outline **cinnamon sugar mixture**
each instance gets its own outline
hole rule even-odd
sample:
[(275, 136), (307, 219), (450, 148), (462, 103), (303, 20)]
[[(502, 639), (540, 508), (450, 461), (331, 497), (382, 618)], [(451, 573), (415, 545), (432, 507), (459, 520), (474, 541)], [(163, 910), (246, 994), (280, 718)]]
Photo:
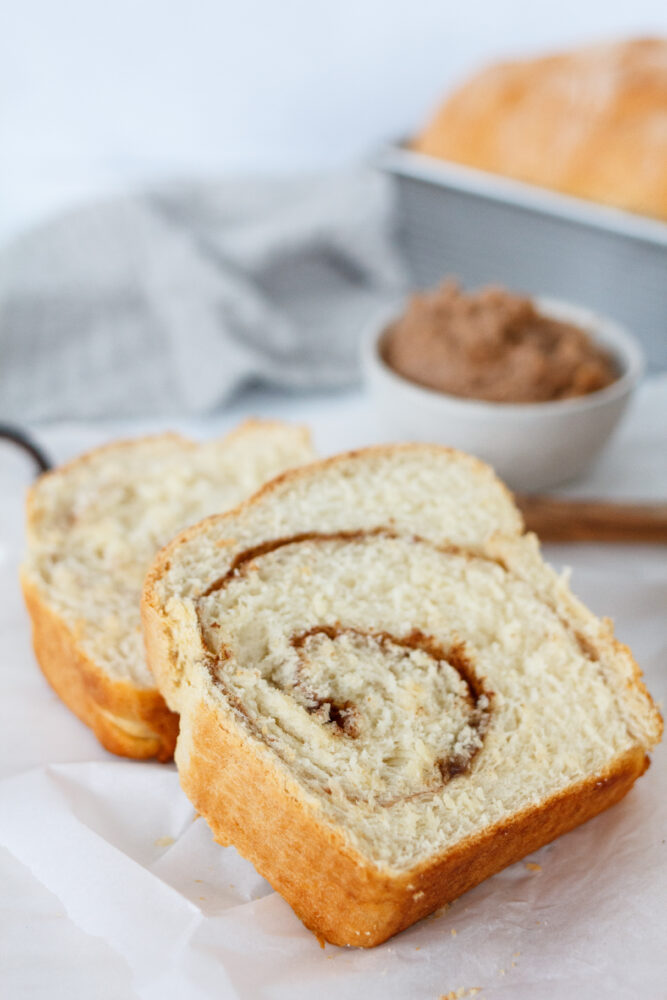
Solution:
[(390, 327), (383, 349), (385, 361), (399, 374), (421, 385), (454, 395), (495, 402), (520, 403), (544, 402), (581, 396), (604, 388), (618, 377), (611, 357), (593, 343), (585, 331), (574, 325), (541, 315), (531, 300), (496, 286), (489, 286), (473, 294), (465, 294), (456, 280), (448, 279), (438, 289), (413, 296), (405, 313)]

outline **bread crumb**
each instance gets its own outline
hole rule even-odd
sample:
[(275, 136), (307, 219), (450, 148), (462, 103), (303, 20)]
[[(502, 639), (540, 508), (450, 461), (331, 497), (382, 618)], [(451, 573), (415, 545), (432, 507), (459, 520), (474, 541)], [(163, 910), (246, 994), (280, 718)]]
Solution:
[(458, 931), (454, 928), (451, 929), (451, 934), (452, 936), (456, 936), (458, 932), (456, 932)]
[(531, 862), (525, 862), (525, 866), (527, 870), (532, 871), (538, 872), (542, 870), (542, 866), (539, 864)]
[(513, 953), (512, 957), (515, 958), (516, 958), (520, 957), (521, 953), (518, 951), (514, 953)]
[(199, 884), (203, 884), (203, 880), (201, 879), (194, 879), (194, 882)]
[(168, 836), (164, 836), (156, 839), (154, 843), (155, 847), (165, 847), (170, 846), (175, 843), (175, 838)]

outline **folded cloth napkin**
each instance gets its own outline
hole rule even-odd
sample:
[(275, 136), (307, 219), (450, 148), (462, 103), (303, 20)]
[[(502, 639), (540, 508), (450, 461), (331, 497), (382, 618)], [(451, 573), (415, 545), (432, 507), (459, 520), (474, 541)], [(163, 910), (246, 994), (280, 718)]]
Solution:
[(358, 337), (369, 315), (404, 294), (408, 278), (395, 244), (392, 189), (387, 178), (361, 168), (353, 172), (316, 178), (264, 179), (176, 185), (81, 208), (25, 236), (0, 252), (0, 419), (16, 421), (208, 412), (224, 404), (241, 385), (256, 381), (294, 388), (339, 387), (358, 379)]

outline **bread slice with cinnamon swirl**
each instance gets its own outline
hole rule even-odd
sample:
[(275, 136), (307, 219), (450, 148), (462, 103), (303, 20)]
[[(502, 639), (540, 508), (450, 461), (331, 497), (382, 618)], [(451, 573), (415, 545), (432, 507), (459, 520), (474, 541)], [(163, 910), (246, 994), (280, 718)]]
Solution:
[(199, 444), (173, 433), (117, 442), (94, 450), (39, 478), (29, 493), (27, 522), (28, 548), (21, 572), (23, 591), (32, 622), (34, 647), (41, 669), (59, 696), (94, 732), (106, 749), (126, 757), (171, 759), (179, 720), (166, 706), (145, 663), (140, 618), (140, 602), (143, 579), (158, 549), (184, 527), (215, 511), (224, 511), (235, 505), (276, 474), (313, 457), (306, 429), (272, 421), (250, 420), (224, 438)]
[(233, 843), (283, 895), (308, 927), (333, 943), (372, 947), (490, 875), (619, 800), (647, 766), (647, 753), (661, 737), (661, 721), (629, 651), (614, 639), (610, 622), (599, 620), (572, 596), (566, 582), (542, 562), (535, 537), (527, 534), (510, 495), (487, 466), (463, 454), (430, 445), (373, 448), (308, 466), (275, 480), (235, 511), (191, 527), (162, 551), (146, 578), (142, 609), (149, 664), (168, 705), (182, 717), (175, 757), (184, 789), (221, 843)]

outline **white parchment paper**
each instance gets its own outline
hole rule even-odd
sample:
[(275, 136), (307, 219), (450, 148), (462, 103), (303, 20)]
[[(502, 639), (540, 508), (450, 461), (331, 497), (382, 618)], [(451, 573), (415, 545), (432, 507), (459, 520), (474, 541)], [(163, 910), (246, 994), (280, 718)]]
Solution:
[[(446, 995), (486, 998), (667, 998), (667, 753), (659, 747), (649, 771), (620, 805), (482, 884), (440, 912), (372, 951), (320, 947), (287, 905), (233, 848), (220, 848), (181, 791), (174, 766), (124, 761), (106, 753), (48, 689), (30, 652), (28, 624), (16, 583), (16, 568), (22, 546), (22, 496), (30, 471), (19, 454), (0, 451), (2, 533), (0, 547), (0, 684), (0, 995), (9, 997), (198, 998), (264, 998), (268, 1000), (409, 998), (433, 1000)], [(573, 565), (573, 589), (599, 612), (613, 616), (620, 638), (631, 645), (657, 699), (667, 690), (667, 548), (575, 546), (547, 549), (551, 561)], [(647, 386), (624, 431), (588, 482), (588, 493), (652, 498), (667, 497), (667, 380)], [(296, 406), (286, 415), (312, 420), (323, 452), (373, 439), (372, 419), (362, 396)], [(137, 427), (88, 430), (60, 427), (40, 436), (63, 458), (96, 442), (93, 438), (146, 429)]]

